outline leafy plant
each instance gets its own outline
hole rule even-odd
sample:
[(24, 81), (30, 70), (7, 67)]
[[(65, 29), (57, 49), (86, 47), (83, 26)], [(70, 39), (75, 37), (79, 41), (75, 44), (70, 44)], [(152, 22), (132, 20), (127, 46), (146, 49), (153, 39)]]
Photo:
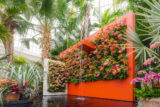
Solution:
[(137, 88), (133, 90), (135, 94), (135, 96), (143, 100), (152, 98), (156, 98), (160, 97), (160, 89), (153, 89), (148, 86), (146, 86), (141, 89), (137, 89)]
[[(15, 80), (19, 83), (19, 87), (25, 86), (26, 85), (30, 86), (34, 85), (34, 88), (38, 90), (38, 86), (39, 82), (42, 78), (42, 71), (39, 71), (36, 66), (32, 65), (25, 64), (25, 65), (18, 66), (14, 66), (12, 67), (9, 75), (8, 75), (10, 79)], [(27, 81), (27, 84), (24, 83)]]
[(23, 98), (28, 100), (32, 100), (34, 97), (38, 95), (38, 92), (31, 88), (27, 88), (29, 87), (25, 88), (23, 95)]
[[(136, 15), (139, 16), (139, 19), (136, 19), (140, 21), (141, 28), (135, 28), (142, 32), (134, 33), (136, 32), (132, 30), (131, 29), (132, 33), (129, 33), (130, 37), (128, 40), (131, 39), (130, 41), (135, 45), (134, 47), (137, 54), (137, 57), (135, 58), (139, 58), (139, 60), (141, 63), (145, 61), (147, 58), (152, 56), (153, 54), (155, 57), (159, 57), (159, 54), (156, 53), (160, 52), (158, 50), (155, 52), (149, 48), (150, 45), (160, 41), (160, 37), (159, 33), (160, 29), (159, 25), (160, 25), (159, 15), (160, 9), (160, 2), (156, 0), (144, 0), (143, 3), (145, 3), (145, 7), (144, 5), (135, 5), (135, 7), (142, 11), (136, 11)], [(143, 39), (140, 38), (144, 37), (143, 38)]]
[(72, 83), (77, 84), (79, 83), (79, 79), (75, 78), (72, 78), (71, 81)]
[[(5, 54), (10, 56), (7, 57), (8, 62), (12, 63), (13, 59), (14, 44), (13, 40), (14, 34), (15, 29), (16, 31), (17, 29), (18, 33), (23, 34), (29, 29), (27, 29), (30, 25), (30, 23), (26, 23), (25, 18), (21, 16), (25, 16), (27, 14), (25, 14), (27, 9), (27, 5), (25, 0), (21, 1), (21, 0), (20, 1), (14, 0), (1, 0), (0, 2), (1, 6), (0, 13), (1, 14), (0, 19), (0, 32), (1, 30), (0, 35), (0, 40), (1, 39), (5, 49)], [(2, 37), (3, 35), (3, 38), (1, 38)]]
[[(39, 83), (42, 78), (43, 72), (38, 70), (38, 69), (35, 65), (31, 65), (23, 64), (25, 65), (17, 66), (13, 66), (9, 69), (7, 70), (5, 69), (0, 71), (1, 73), (0, 78), (3, 79), (3, 83), (1, 80), (0, 86), (3, 87), (0, 91), (0, 96), (1, 96), (5, 93), (7, 92), (8, 93), (10, 92), (19, 93), (25, 96), (25, 91), (27, 93), (26, 89), (27, 91), (29, 88), (35, 90), (33, 91), (38, 92), (39, 84)], [(30, 96), (32, 97), (30, 94), (29, 96), (27, 94), (26, 96), (28, 96), (28, 97), (27, 98)], [(2, 101), (2, 97), (0, 97), (1, 102)], [(5, 87), (4, 85), (5, 82)], [(17, 89), (14, 89), (15, 88)], [(7, 90), (9, 91), (6, 91)]]
[(19, 56), (14, 56), (13, 63), (14, 64), (18, 65), (27, 64), (27, 61), (25, 57), (21, 56), (17, 57)]
[(4, 40), (5, 38), (10, 36), (10, 34), (8, 30), (4, 25), (0, 24), (0, 40)]
[[(140, 65), (142, 65), (145, 60), (147, 60), (148, 57), (154, 56), (158, 56), (158, 54), (152, 50), (141, 41), (143, 40), (141, 40), (139, 35), (135, 32), (133, 28), (130, 27), (131, 34), (130, 32), (126, 32), (130, 35), (129, 36), (125, 36), (124, 34), (124, 39), (128, 41), (129, 41), (134, 44), (133, 46), (129, 45), (128, 44), (128, 48), (135, 48), (134, 52), (136, 52), (136, 57), (135, 58), (140, 60), (137, 61), (140, 61)], [(133, 53), (132, 51), (130, 54)]]
[(120, 10), (112, 11), (110, 10), (112, 9), (107, 9), (106, 11), (105, 9), (104, 15), (103, 13), (102, 19), (100, 24), (96, 23), (95, 22), (94, 26), (99, 27), (103, 27), (111, 23), (116, 20), (125, 13), (124, 11), (119, 9)]

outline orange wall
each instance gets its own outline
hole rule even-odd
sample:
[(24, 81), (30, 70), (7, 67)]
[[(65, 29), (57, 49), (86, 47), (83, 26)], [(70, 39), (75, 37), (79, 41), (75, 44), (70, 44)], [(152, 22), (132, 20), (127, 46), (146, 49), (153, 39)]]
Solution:
[[(134, 95), (133, 91), (134, 85), (131, 85), (131, 81), (135, 76), (135, 53), (131, 53), (133, 54), (128, 55), (128, 65), (129, 71), (128, 69), (129, 76), (127, 79), (123, 80), (112, 80), (104, 81), (86, 82), (82, 82), (77, 85), (75, 85), (71, 83), (68, 86), (68, 94), (71, 95), (85, 96), (90, 97), (104, 98), (109, 99), (123, 100), (128, 101), (134, 101)], [(118, 21), (125, 20), (126, 24), (134, 29), (135, 29), (135, 16), (133, 12), (131, 12), (127, 14), (121, 17), (121, 18), (109, 25), (108, 26), (110, 26)], [(94, 34), (86, 38), (85, 40), (89, 40), (94, 37), (95, 37), (97, 33)], [(63, 52), (62, 53), (62, 54), (71, 49), (75, 47), (79, 44), (82, 42), (80, 42), (76, 44), (69, 49)], [(135, 49), (127, 48), (127, 53), (129, 53), (133, 51)], [(127, 26), (127, 31), (129, 31), (128, 27)], [(132, 44), (128, 42), (128, 44)], [(104, 29), (108, 27), (103, 27), (105, 28)], [(100, 32), (99, 30), (98, 32)]]

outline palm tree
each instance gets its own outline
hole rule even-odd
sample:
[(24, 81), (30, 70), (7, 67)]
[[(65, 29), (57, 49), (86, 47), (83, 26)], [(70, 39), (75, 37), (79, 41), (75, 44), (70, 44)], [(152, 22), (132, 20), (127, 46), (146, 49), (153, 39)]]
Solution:
[[(57, 4), (58, 0), (28, 0), (27, 4), (29, 9), (28, 15), (32, 17), (30, 17), (28, 18), (28, 22), (31, 22), (33, 26), (32, 26), (31, 30), (36, 31), (36, 33), (34, 37), (38, 36), (38, 37), (40, 40), (40, 44), (42, 51), (41, 63), (43, 66), (43, 62), (46, 57), (47, 59), (51, 50), (51, 32), (55, 25), (54, 23), (53, 23), (56, 17), (56, 12)], [(36, 39), (34, 38), (24, 38), (23, 41), (25, 44), (29, 45), (29, 41), (31, 41), (31, 40), (38, 43)], [(36, 24), (35, 22), (36, 20)]]
[(129, 1), (127, 0), (113, 0), (113, 7), (115, 11), (118, 9), (118, 6), (126, 1)]
[[(25, 0), (24, 1), (10, 0), (0, 0), (0, 6), (1, 4), (0, 13), (1, 16), (0, 17), (1, 26), (0, 26), (3, 31), (4, 31), (2, 35), (4, 36), (3, 39), (1, 39), (5, 48), (5, 54), (8, 55), (7, 60), (8, 58), (8, 62), (12, 63), (13, 59), (14, 42), (14, 36), (15, 30), (17, 30), (21, 32), (19, 33), (24, 33), (25, 30), (24, 30), (27, 26), (29, 24), (25, 23), (24, 22), (23, 17), (21, 16), (22, 14), (27, 8), (25, 1)], [(24, 24), (25, 26), (25, 27), (23, 26)], [(5, 36), (8, 35), (10, 36)]]
[(124, 9), (123, 11), (121, 10), (113, 11), (113, 13), (110, 9), (106, 9), (108, 10), (105, 10), (104, 15), (103, 13), (102, 19), (100, 23), (95, 23), (94, 26), (96, 27), (100, 27), (100, 28), (105, 26), (111, 23), (116, 20), (126, 12)]
[[(28, 21), (33, 22), (33, 29), (31, 30), (36, 31), (36, 33), (34, 37), (38, 36), (38, 39), (41, 40), (40, 43), (40, 45), (42, 49), (42, 53), (41, 64), (43, 65), (44, 60), (45, 58), (49, 58), (49, 54), (51, 50), (52, 42), (51, 42), (53, 34), (55, 34), (54, 32), (58, 27), (59, 31), (63, 31), (65, 29), (66, 32), (63, 32), (63, 39), (65, 35), (67, 35), (69, 36), (71, 31), (69, 30), (73, 28), (74, 27), (72, 27), (75, 24), (76, 19), (75, 18), (71, 18), (72, 15), (68, 16), (66, 16), (66, 12), (68, 14), (72, 14), (72, 12), (70, 11), (68, 11), (67, 2), (68, 4), (69, 0), (29, 0), (28, 3), (30, 11), (30, 15), (33, 17), (30, 17)], [(33, 38), (24, 38), (23, 42), (28, 45), (29, 44), (28, 42), (32, 40), (33, 41), (35, 42), (36, 40)], [(55, 36), (54, 39), (55, 39), (57, 35), (53, 35)], [(68, 21), (66, 23), (66, 20), (70, 20)], [(36, 22), (35, 24), (34, 22), (35, 20)], [(66, 19), (67, 18), (69, 19)], [(74, 20), (71, 20), (72, 19)]]
[(89, 29), (90, 25), (89, 27), (90, 21), (90, 11), (92, 4), (91, 6), (91, 1), (93, 0), (73, 0), (73, 5), (78, 8), (79, 8), (81, 12), (81, 17), (80, 15), (81, 19), (81, 34), (82, 38), (84, 38), (88, 36), (89, 34)]
[[(64, 49), (65, 49), (70, 46), (74, 43), (76, 43), (72, 41), (77, 39), (78, 35), (80, 35), (77, 31), (79, 32), (79, 27), (78, 25), (82, 19), (82, 17), (84, 14), (84, 6), (82, 10), (80, 7), (76, 7), (73, 5), (74, 1), (66, 0), (39, 0), (33, 1), (35, 0), (30, 0), (30, 2), (28, 2), (31, 13), (33, 17), (31, 17), (29, 21), (34, 18), (35, 20), (39, 22), (37, 23), (32, 24), (34, 25), (33, 30), (37, 31), (38, 32), (37, 36), (41, 35), (40, 40), (41, 38), (42, 57), (41, 63), (43, 64), (43, 61), (44, 59), (49, 57), (49, 52), (50, 54), (52, 44), (51, 43), (51, 36), (53, 36), (53, 35), (50, 34), (54, 34), (53, 40), (54, 45), (53, 48), (57, 47), (57, 44), (59, 45), (58, 47), (63, 47), (62, 51)], [(27, 45), (28, 43), (28, 41), (34, 39), (32, 38), (28, 39), (27, 37), (27, 42), (25, 38), (24, 41)], [(64, 42), (67, 41), (66, 43), (67, 43), (65, 48), (63, 41)], [(71, 6), (68, 5), (72, 4), (71, 5)]]
[[(69, 41), (73, 41), (73, 40), (77, 42), (79, 41), (75, 40), (75, 37), (77, 40), (77, 37), (81, 37), (78, 35), (80, 35), (79, 31), (80, 32), (79, 28), (80, 30), (79, 24), (81, 23), (82, 19), (82, 18), (84, 15), (85, 10), (83, 9), (81, 9), (81, 7), (75, 5), (75, 1), (69, 2), (68, 2), (65, 0), (64, 1), (66, 2), (63, 4), (63, 7), (66, 7), (62, 9), (60, 8), (59, 8), (57, 13), (58, 13), (57, 21), (59, 22), (57, 29), (58, 27), (58, 31), (65, 33), (67, 42), (67, 48), (75, 43), (76, 42), (72, 42), (72, 43)], [(71, 7), (68, 6), (68, 4), (71, 4)]]
[[(151, 49), (150, 50), (149, 45), (153, 44), (157, 42), (160, 42), (160, 14), (159, 16), (160, 10), (160, 2), (159, 2), (155, 0), (144, 0), (143, 2), (148, 5), (144, 7), (139, 5), (136, 5), (136, 8), (139, 9), (144, 10), (140, 12), (135, 13), (137, 14), (136, 15), (144, 17), (144, 19), (138, 19), (136, 20), (140, 20), (144, 23), (140, 23), (143, 28), (137, 30), (144, 32), (142, 33), (144, 34), (138, 34), (132, 29), (130, 30), (133, 32), (128, 34), (131, 36), (127, 37), (126, 37), (128, 41), (132, 42), (134, 45), (135, 50), (136, 54), (136, 58), (142, 63), (149, 57), (155, 56), (153, 57), (159, 57), (159, 50), (155, 52)], [(145, 37), (145, 39), (141, 40), (140, 37)], [(147, 44), (144, 43), (144, 41), (147, 41)], [(148, 23), (146, 26), (145, 23)]]
[[(55, 35), (57, 35), (56, 38), (57, 39), (53, 39), (54, 47), (51, 53), (51, 56), (53, 56), (57, 55), (64, 50), (72, 45), (76, 43), (81, 39), (87, 36), (88, 36), (89, 30), (91, 30), (87, 28), (91, 27), (89, 25), (89, 7), (91, 7), (87, 5), (89, 5), (89, 1), (92, 1), (90, 0), (74, 0), (70, 2), (66, 2), (63, 6), (64, 8), (59, 8), (57, 14), (58, 12), (58, 16), (57, 19), (59, 23), (56, 29)], [(66, 38), (64, 38), (64, 33), (66, 36)], [(72, 6), (67, 6), (69, 4)], [(62, 3), (60, 4), (62, 5)], [(85, 21), (85, 25), (84, 23)]]

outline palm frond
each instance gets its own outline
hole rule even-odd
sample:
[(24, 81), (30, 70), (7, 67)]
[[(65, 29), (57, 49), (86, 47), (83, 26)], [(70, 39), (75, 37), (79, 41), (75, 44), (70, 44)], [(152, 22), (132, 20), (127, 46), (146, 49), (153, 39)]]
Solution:
[(29, 50), (30, 46), (30, 42), (34, 43), (38, 45), (39, 43), (39, 42), (34, 36), (30, 38), (22, 38), (21, 42), (25, 45), (23, 46), (26, 46)]
[(130, 32), (127, 32), (129, 36), (124, 36), (124, 38), (123, 39), (128, 41), (134, 44), (132, 45), (134, 46), (130, 46), (129, 44), (128, 48), (135, 48), (135, 51), (133, 52), (136, 52), (136, 59), (140, 61), (142, 63), (149, 57), (156, 56), (157, 58), (158, 54), (149, 48), (145, 45), (144, 45), (140, 39), (138, 34), (134, 31), (134, 29), (130, 27)]
[(136, 6), (137, 8), (142, 10), (145, 12), (143, 13), (137, 12), (136, 14), (140, 16), (145, 17), (146, 20), (143, 20), (149, 23), (153, 31), (152, 32), (152, 33), (156, 33), (160, 31), (160, 26), (159, 28), (160, 22), (159, 18), (160, 20), (160, 13), (159, 15), (160, 11), (160, 3), (155, 0), (144, 0), (144, 1), (149, 7), (150, 8), (141, 6)]

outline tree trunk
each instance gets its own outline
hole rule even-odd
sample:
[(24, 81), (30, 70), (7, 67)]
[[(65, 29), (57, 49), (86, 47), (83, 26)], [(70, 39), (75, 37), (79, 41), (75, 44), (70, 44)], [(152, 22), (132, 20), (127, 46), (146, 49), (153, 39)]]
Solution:
[(69, 48), (69, 36), (67, 32), (66, 34), (67, 44), (67, 48)]
[(85, 18), (85, 39), (88, 35), (88, 31), (89, 23), (90, 9), (89, 8), (86, 9)]
[(12, 64), (13, 60), (14, 48), (14, 39), (13, 35), (10, 36), (5, 38), (5, 40), (3, 40), (3, 44), (5, 49), (5, 54), (8, 55), (7, 58), (8, 62)]
[(17, 27), (18, 29), (18, 24), (15, 20), (11, 20), (11, 19), (7, 17), (3, 17), (2, 20), (3, 25), (9, 30), (7, 31), (11, 34), (8, 34), (11, 36), (6, 36), (5, 39), (2, 40), (5, 50), (5, 54), (8, 55), (7, 58), (8, 62), (12, 64), (13, 62), (14, 48), (14, 31)]
[(82, 20), (81, 27), (81, 40), (87, 37), (89, 33), (88, 31), (89, 29), (88, 30), (89, 26), (89, 20), (90, 16), (89, 18), (90, 14), (90, 9), (88, 7), (85, 12), (85, 15)]
[(43, 67), (44, 60), (45, 58), (49, 58), (49, 54), (51, 50), (51, 36), (50, 27), (46, 22), (44, 26), (42, 29), (42, 37), (41, 44), (42, 52), (41, 63)]

